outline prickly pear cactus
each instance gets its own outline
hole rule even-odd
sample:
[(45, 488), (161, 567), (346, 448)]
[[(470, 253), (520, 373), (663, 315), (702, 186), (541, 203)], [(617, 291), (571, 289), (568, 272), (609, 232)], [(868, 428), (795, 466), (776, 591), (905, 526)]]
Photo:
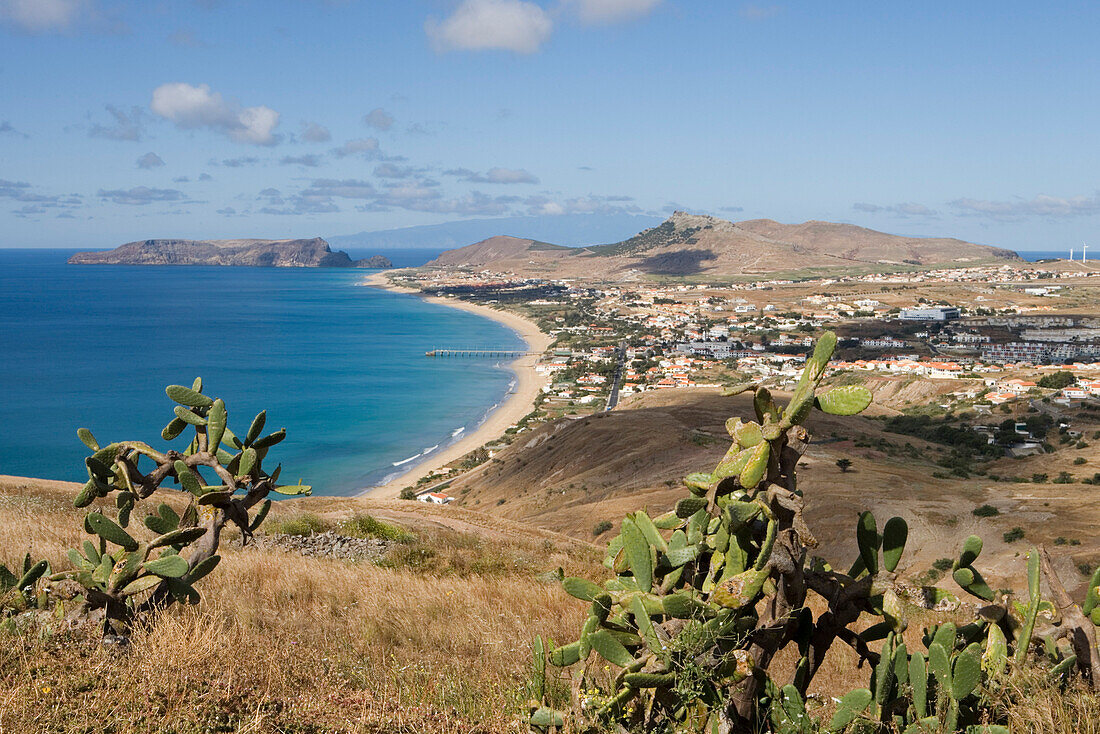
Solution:
[(48, 608), (49, 600), (44, 579), (50, 572), (50, 566), (47, 560), (34, 561), (28, 552), (20, 565), (16, 565), (14, 571), (0, 562), (0, 629), (16, 629), (11, 617), (30, 610), (44, 610)]
[[(141, 441), (122, 441), (101, 446), (89, 430), (81, 428), (77, 435), (92, 453), (85, 461), (90, 477), (73, 502), (82, 509), (99, 499), (114, 497), (113, 512), (103, 505), (87, 514), (83, 525), (90, 538), (68, 553), (72, 568), (50, 576), (51, 582), (72, 581), (80, 585), (83, 603), (75, 616), (103, 620), (105, 633), (124, 634), (135, 616), (175, 602), (194, 604), (201, 598), (194, 585), (217, 567), (220, 534), (227, 522), (237, 526), (245, 543), (264, 520), (271, 504), (268, 494), (305, 495), (312, 490), (306, 485), (278, 486), (279, 467), (269, 474), (261, 467), (270, 449), (285, 437), (285, 429), (261, 437), (267, 414), (257, 415), (242, 438), (228, 428), (229, 413), (223, 401), (203, 394), (201, 378), (190, 387), (175, 385), (166, 388), (167, 396), (176, 402), (174, 416), (160, 435), (168, 442), (190, 433), (185, 450), (159, 451)], [(149, 499), (157, 492), (173, 489), (189, 499), (181, 515), (168, 504)], [(5, 583), (7, 569), (0, 569), (0, 585)]]
[[(827, 332), (817, 344), (788, 403), (780, 408), (764, 386), (753, 390), (754, 422), (731, 417), (726, 426), (733, 443), (711, 471), (692, 473), (683, 480), (688, 494), (670, 512), (655, 518), (640, 510), (623, 518), (619, 534), (609, 543), (604, 565), (615, 575), (602, 584), (579, 578), (564, 578), (563, 590), (591, 606), (578, 640), (547, 651), (539, 639), (535, 649), (536, 666), (570, 668), (575, 694), (572, 711), (556, 711), (541, 703), (530, 708), (529, 726), (535, 731), (751, 732), (928, 731), (1006, 733), (983, 704), (982, 689), (1000, 676), (1012, 659), (1027, 656), (1040, 606), (1038, 553), (1033, 550), (1028, 563), (1030, 603), (1017, 613), (1007, 603), (988, 604), (995, 596), (974, 565), (983, 548), (980, 538), (969, 537), (953, 567), (953, 580), (984, 604), (975, 621), (960, 628), (948, 623), (924, 630), (927, 653), (908, 650), (902, 636), (908, 625), (906, 593), (895, 578), (909, 534), (906, 522), (894, 516), (880, 528), (870, 511), (859, 516), (854, 533), (859, 555), (846, 573), (809, 554), (817, 543), (803, 518), (803, 495), (797, 485), (796, 466), (811, 437), (804, 424), (813, 409), (840, 416), (856, 415), (870, 405), (871, 393), (861, 386), (844, 386), (816, 394), (837, 340)], [(868, 687), (840, 696), (830, 719), (818, 719), (807, 707), (806, 692), (828, 649), (837, 641), (852, 647), (872, 670)], [(793, 644), (799, 660), (789, 681), (775, 681), (770, 669), (774, 655)], [(1049, 641), (1052, 674), (1067, 675), (1077, 660)], [(1083, 614), (1100, 619), (1100, 570), (1091, 582)], [(822, 598), (813, 607), (827, 609), (815, 618), (806, 602), (810, 591)], [(853, 625), (864, 614), (881, 620), (856, 632)], [(728, 394), (754, 389), (743, 384)]]
[[(616, 575), (602, 585), (579, 579), (564, 579), (564, 590), (592, 605), (578, 641), (551, 650), (546, 659), (555, 666), (577, 666), (581, 693), (572, 712), (557, 712), (580, 726), (618, 725), (631, 730), (725, 731), (769, 725), (777, 731), (809, 731), (818, 724), (805, 709), (805, 692), (827, 648), (849, 621), (874, 608), (871, 597), (890, 584), (905, 541), (904, 522), (891, 520), (886, 547), (875, 529), (861, 541), (861, 559), (850, 577), (806, 560), (816, 542), (802, 516), (803, 501), (794, 470), (811, 437), (803, 424), (814, 408), (842, 416), (858, 413), (870, 404), (870, 393), (863, 387), (846, 387), (815, 395), (837, 341), (830, 332), (819, 341), (788, 404), (780, 408), (764, 386), (753, 390), (754, 421), (730, 420), (726, 425), (733, 443), (724, 457), (709, 471), (689, 475), (684, 481), (688, 493), (671, 512), (654, 519), (641, 510), (626, 517), (609, 547), (605, 565)], [(774, 654), (789, 644), (796, 644), (800, 657), (794, 681), (784, 684), (772, 680), (767, 671)], [(838, 729), (862, 714), (873, 701), (857, 692), (847, 697), (833, 724)], [(807, 589), (814, 589), (833, 601), (831, 613), (815, 620), (805, 607)], [(600, 674), (605, 664), (618, 672), (607, 679)], [(880, 548), (889, 568), (877, 568)], [(532, 718), (533, 729), (547, 729)]]

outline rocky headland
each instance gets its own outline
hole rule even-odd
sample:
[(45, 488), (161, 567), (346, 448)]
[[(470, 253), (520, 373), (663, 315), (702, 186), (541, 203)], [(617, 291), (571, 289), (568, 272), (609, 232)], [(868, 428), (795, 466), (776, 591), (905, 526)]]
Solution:
[(354, 261), (345, 251), (333, 251), (325, 240), (320, 237), (309, 239), (263, 240), (257, 239), (209, 240), (153, 239), (127, 243), (113, 250), (76, 253), (67, 261), (71, 264), (177, 265), (250, 266), (255, 267), (297, 267), (392, 268), (392, 261), (381, 255)]

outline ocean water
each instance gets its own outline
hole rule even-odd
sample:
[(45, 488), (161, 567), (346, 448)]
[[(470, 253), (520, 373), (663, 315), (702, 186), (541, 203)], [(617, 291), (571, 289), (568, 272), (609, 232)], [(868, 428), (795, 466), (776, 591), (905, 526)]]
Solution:
[[(350, 495), (414, 464), (394, 464), (442, 448), (476, 426), (514, 385), (514, 374), (504, 365), (485, 360), (427, 358), (425, 352), (435, 347), (466, 346), (517, 349), (524, 345), (517, 333), (484, 317), (357, 284), (373, 271), (355, 270), (113, 266), (71, 266), (64, 263), (71, 250), (0, 250), (0, 373), (4, 395), (0, 425), (0, 473), (83, 481), (85, 449), (74, 433), (79, 426), (91, 429), (101, 443), (136, 438), (162, 447), (159, 431), (172, 417), (172, 403), (164, 394), (165, 384), (189, 384), (201, 374), (208, 394), (224, 398), (230, 411), (230, 428), (243, 433), (258, 410), (267, 408), (267, 430), (285, 427), (289, 436), (268, 455), (284, 466), (283, 480), (312, 483), (317, 494)], [(393, 253), (394, 263), (419, 264), (430, 256)]]
[[(1029, 262), (1034, 262), (1045, 259), (1066, 259), (1069, 255), (1069, 248), (1061, 250), (1023, 250), (1017, 251), (1021, 258)], [(1073, 254), (1074, 260), (1079, 261), (1081, 258), (1081, 252), (1080, 247), (1075, 247)], [(1087, 258), (1089, 261), (1096, 259), (1090, 252)]]

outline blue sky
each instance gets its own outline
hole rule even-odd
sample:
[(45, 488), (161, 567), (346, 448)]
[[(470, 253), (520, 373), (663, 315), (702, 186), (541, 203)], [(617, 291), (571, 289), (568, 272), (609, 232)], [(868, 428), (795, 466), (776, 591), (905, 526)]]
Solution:
[(905, 234), (954, 236), (1019, 249), (1060, 249), (1100, 240), (1097, 139), (1100, 3), (703, 2), (699, 0), (144, 0), (0, 0), (0, 247), (107, 247), (147, 237), (323, 236), (486, 216), (637, 213), (661, 215), (678, 207), (733, 219), (834, 220)]

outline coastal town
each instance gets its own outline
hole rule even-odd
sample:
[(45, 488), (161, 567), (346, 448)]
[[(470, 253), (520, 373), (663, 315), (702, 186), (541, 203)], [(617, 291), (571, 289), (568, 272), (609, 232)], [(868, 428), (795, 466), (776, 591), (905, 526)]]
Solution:
[[(883, 405), (902, 414), (1016, 416), (1042, 408), (1067, 412), (1100, 409), (1100, 319), (1089, 308), (1100, 288), (1100, 268), (1074, 260), (993, 266), (943, 268), (914, 272), (821, 278), (811, 280), (763, 279), (740, 283), (600, 283), (581, 280), (517, 277), (514, 273), (464, 268), (422, 268), (391, 273), (387, 280), (404, 289), (533, 321), (552, 343), (530, 366), (541, 384), (530, 411), (499, 436), (463, 458), (421, 473), (402, 495), (441, 504), (454, 500), (445, 493), (450, 480), (474, 469), (520, 435), (547, 421), (579, 418), (615, 408), (654, 391), (725, 387), (757, 379), (777, 390), (790, 389), (799, 378), (811, 344), (827, 328), (839, 334), (838, 358), (826, 378), (838, 384), (869, 384)], [(900, 385), (923, 384), (922, 399), (906, 401), (889, 397)], [(1005, 451), (1034, 451), (1038, 445), (1014, 434)]]

